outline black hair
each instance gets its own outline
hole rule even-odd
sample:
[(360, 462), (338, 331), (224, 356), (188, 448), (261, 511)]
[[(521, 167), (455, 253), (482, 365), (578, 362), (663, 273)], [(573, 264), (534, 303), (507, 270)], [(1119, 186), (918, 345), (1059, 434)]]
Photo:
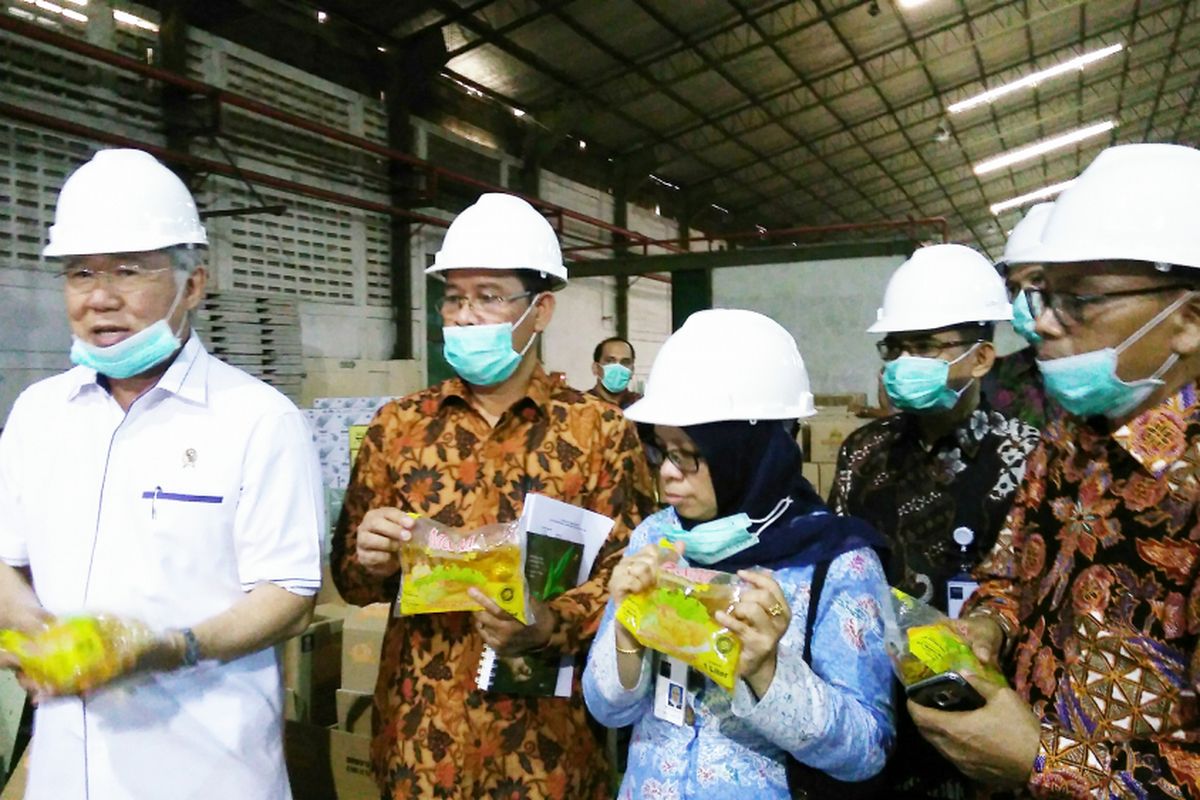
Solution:
[(553, 279), (546, 274), (535, 270), (525, 269), (519, 269), (514, 272), (522, 285), (524, 291), (530, 294), (532, 303), (532, 298), (543, 293), (553, 291), (555, 286)]
[(975, 336), (979, 341), (994, 342), (995, 326), (995, 322), (988, 322), (965, 326), (961, 330)]
[(593, 357), (594, 362), (599, 363), (602, 356), (604, 347), (609, 343), (615, 342), (619, 342), (628, 346), (631, 352), (631, 356), (636, 362), (636, 352), (631, 342), (622, 337), (616, 336), (612, 336), (603, 340), (594, 348)]

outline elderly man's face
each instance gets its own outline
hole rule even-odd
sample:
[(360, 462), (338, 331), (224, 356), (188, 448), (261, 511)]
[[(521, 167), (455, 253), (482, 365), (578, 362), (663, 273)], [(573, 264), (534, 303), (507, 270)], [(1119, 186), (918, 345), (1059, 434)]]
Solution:
[[(1039, 349), (1040, 358), (1047, 360), (1118, 346), (1181, 295), (1188, 276), (1175, 273), (1160, 273), (1148, 264), (1136, 262), (1082, 262), (1078, 263), (1046, 265), (1044, 285), (1049, 293), (1061, 293), (1057, 300), (1060, 310), (1057, 314), (1048, 307), (1037, 318), (1037, 330), (1044, 340)], [(1127, 381), (1145, 378), (1155, 372), (1172, 353), (1171, 340), (1173, 329), (1169, 317), (1119, 354), (1118, 377)], [(1107, 297), (1116, 292), (1139, 292)]]
[[(113, 345), (166, 317), (179, 289), (179, 277), (172, 268), (169, 256), (159, 250), (153, 252), (72, 256), (63, 262), (64, 292), (70, 327), (74, 336), (90, 344), (101, 347)], [(179, 331), (187, 313), (202, 301), (207, 273), (199, 267), (188, 279), (180, 299), (169, 320), (172, 330)]]

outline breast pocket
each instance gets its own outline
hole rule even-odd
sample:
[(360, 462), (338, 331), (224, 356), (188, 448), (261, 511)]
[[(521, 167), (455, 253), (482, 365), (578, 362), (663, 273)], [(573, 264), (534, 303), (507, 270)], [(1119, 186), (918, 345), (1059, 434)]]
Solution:
[(235, 507), (234, 499), (221, 491), (195, 487), (186, 488), (164, 485), (141, 492), (141, 501), (146, 507), (144, 512), (149, 518), (143, 543), (145, 556), (167, 581), (176, 580), (186, 583), (195, 575), (195, 571), (227, 557), (233, 551), (232, 530)]

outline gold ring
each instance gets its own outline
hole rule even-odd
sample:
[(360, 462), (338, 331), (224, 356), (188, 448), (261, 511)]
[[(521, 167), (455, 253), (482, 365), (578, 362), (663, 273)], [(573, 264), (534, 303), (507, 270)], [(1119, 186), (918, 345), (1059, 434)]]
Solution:
[(768, 614), (773, 617), (777, 617), (784, 613), (784, 606), (780, 603), (776, 603), (768, 609)]

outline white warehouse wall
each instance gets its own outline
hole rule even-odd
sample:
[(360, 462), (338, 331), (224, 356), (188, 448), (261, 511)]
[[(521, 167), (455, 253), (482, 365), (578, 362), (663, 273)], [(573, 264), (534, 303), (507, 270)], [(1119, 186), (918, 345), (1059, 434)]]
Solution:
[(881, 364), (874, 342), (881, 337), (864, 332), (874, 322), (889, 276), (905, 259), (901, 256), (878, 257), (800, 262), (715, 269), (713, 277), (714, 306), (724, 308), (746, 308), (770, 316), (790, 331), (796, 339), (808, 370), (814, 394), (865, 392), (874, 400), (877, 393), (877, 377)]

